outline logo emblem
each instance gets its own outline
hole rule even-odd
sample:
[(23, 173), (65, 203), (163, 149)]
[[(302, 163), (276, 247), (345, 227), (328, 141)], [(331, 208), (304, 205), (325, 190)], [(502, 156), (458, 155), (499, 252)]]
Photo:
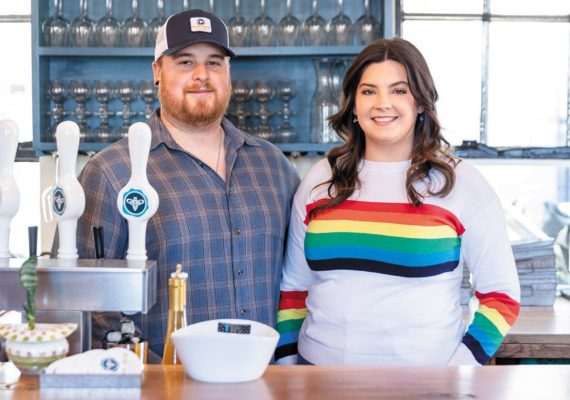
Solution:
[(104, 370), (108, 371), (115, 372), (118, 370), (119, 364), (114, 358), (109, 357), (102, 360), (101, 361), (101, 368)]
[(58, 215), (61, 216), (65, 213), (66, 203), (65, 194), (63, 189), (59, 187), (55, 187), (53, 191), (53, 208), (54, 212)]
[(148, 201), (146, 196), (143, 191), (136, 189), (130, 189), (124, 194), (123, 199), (123, 212), (128, 215), (136, 217), (142, 216), (148, 209)]
[(193, 17), (191, 18), (190, 19), (190, 27), (192, 32), (201, 32), (212, 33), (211, 19), (204, 17)]

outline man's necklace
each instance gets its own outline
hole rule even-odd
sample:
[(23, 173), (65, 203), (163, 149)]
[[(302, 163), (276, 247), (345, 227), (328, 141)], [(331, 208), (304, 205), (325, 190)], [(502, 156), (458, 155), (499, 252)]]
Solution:
[(220, 158), (221, 150), (223, 144), (224, 134), (223, 129), (222, 132), (220, 136), (220, 141), (218, 149), (217, 159), (215, 172), (219, 175), (219, 173), (218, 171)]

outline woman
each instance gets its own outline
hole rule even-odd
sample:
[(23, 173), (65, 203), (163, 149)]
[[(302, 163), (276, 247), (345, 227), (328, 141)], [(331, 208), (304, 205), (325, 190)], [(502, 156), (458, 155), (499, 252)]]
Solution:
[[(409, 365), (475, 365), (487, 363), (516, 319), (519, 309), (520, 289), (501, 204), (491, 187), (475, 169), (452, 155), (449, 144), (442, 136), (434, 104), (438, 96), (425, 59), (412, 44), (402, 39), (376, 41), (363, 50), (354, 60), (344, 78), (340, 112), (331, 117), (331, 125), (344, 141), (308, 172), (295, 197), (282, 283), (278, 322), (281, 337), (276, 354), (277, 363), (293, 363), (297, 358), (297, 348), (302, 361), (314, 364)], [(469, 266), (480, 305), (471, 324), (466, 330), (459, 301), (464, 264)]]

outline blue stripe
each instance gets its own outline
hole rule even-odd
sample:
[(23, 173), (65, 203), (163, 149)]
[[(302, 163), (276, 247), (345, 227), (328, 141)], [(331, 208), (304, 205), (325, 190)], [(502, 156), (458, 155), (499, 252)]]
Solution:
[(277, 345), (279, 346), (292, 343), (296, 343), (298, 341), (298, 337), (299, 331), (291, 331), (289, 332), (279, 332), (280, 336), (279, 340)]
[(491, 358), (488, 354), (485, 353), (481, 346), (479, 342), (468, 333), (466, 333), (462, 339), (462, 343), (470, 350), (474, 357), (479, 363), (483, 365), (488, 363)]
[(458, 261), (460, 257), (460, 246), (446, 251), (427, 254), (419, 254), (407, 253), (379, 248), (373, 248), (365, 246), (332, 246), (330, 247), (305, 247), (305, 255), (307, 259), (319, 260), (345, 258), (371, 260), (409, 267), (423, 267), (453, 261)]
[(487, 355), (492, 355), (496, 352), (499, 347), (494, 341), (490, 340), (490, 336), (488, 332), (475, 323), (470, 325), (468, 329), (468, 333), (476, 340), (480, 343), (480, 345), (483, 349)]

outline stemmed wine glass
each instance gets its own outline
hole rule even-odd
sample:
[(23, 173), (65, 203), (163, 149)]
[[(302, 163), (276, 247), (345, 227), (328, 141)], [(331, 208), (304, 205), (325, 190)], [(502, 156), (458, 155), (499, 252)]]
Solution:
[(352, 34), (352, 20), (344, 13), (343, 8), (344, 0), (338, 0), (339, 9), (339, 13), (330, 21), (330, 31), (333, 43), (333, 44), (338, 45), (347, 45), (351, 44)]
[(249, 26), (246, 20), (241, 16), (240, 9), (240, 0), (235, 0), (234, 14), (228, 22), (228, 27), (230, 42), (231, 46), (243, 47), (248, 45)]
[(292, 0), (287, 0), (286, 5), (286, 14), (280, 21), (278, 26), (278, 30), (279, 40), (281, 45), (290, 46), (294, 46), (299, 44), (300, 33), (301, 27), (301, 23), (296, 17), (292, 15), (292, 11), (291, 4)]
[(254, 114), (260, 119), (260, 123), (257, 127), (254, 134), (263, 139), (270, 141), (275, 141), (276, 135), (271, 128), (269, 124), (269, 118), (271, 117), (271, 113), (266, 105), (273, 97), (275, 93), (269, 82), (265, 80), (257, 81), (257, 85), (253, 88), (252, 95), (259, 104), (259, 111)]
[(116, 90), (117, 94), (120, 100), (123, 104), (122, 110), (118, 114), (122, 115), (123, 123), (121, 127), (119, 127), (118, 134), (121, 137), (126, 137), (128, 134), (128, 130), (130, 126), (130, 120), (135, 114), (130, 107), (130, 103), (136, 96), (136, 91), (131, 81), (125, 80), (121, 80), (117, 83)]
[(315, 46), (323, 45), (326, 40), (326, 21), (318, 13), (317, 4), (319, 0), (312, 0), (312, 13), (310, 17), (305, 21), (304, 26), (304, 36), (306, 45)]
[(65, 86), (63, 82), (56, 80), (50, 82), (48, 87), (47, 96), (53, 103), (53, 107), (50, 114), (53, 119), (53, 125), (51, 125), (48, 131), (51, 139), (53, 134), (55, 134), (56, 128), (59, 123), (62, 122), (65, 115), (63, 104), (67, 95), (67, 91)]
[(183, 0), (183, 11), (184, 11), (188, 10), (189, 6), (189, 0)]
[(209, 12), (212, 14), (216, 13), (214, 11), (215, 9), (214, 0), (209, 0)]
[(76, 101), (75, 115), (78, 121), (78, 125), (81, 133), (81, 137), (84, 138), (88, 135), (88, 128), (87, 121), (88, 113), (86, 109), (86, 104), (91, 96), (91, 90), (88, 85), (86, 81), (80, 80), (74, 80), (70, 83), (69, 90), (71, 97)]
[(164, 14), (164, 0), (157, 0), (157, 16), (152, 19), (149, 24), (148, 28), (149, 40), (150, 44), (154, 44), (158, 35), (159, 30), (166, 21), (166, 18)]
[(275, 26), (273, 19), (266, 14), (265, 7), (265, 0), (260, 0), (260, 15), (256, 17), (252, 25), (252, 31), (254, 39), (255, 45), (260, 46), (269, 46), (273, 45), (274, 34), (274, 30)]
[(88, 47), (91, 43), (91, 41), (94, 29), (94, 22), (88, 18), (87, 12), (88, 6), (88, 0), (80, 0), (80, 15), (76, 18), (75, 18), (71, 24), (70, 29), (71, 42), (73, 46), (80, 47)]
[(356, 37), (359, 44), (364, 45), (368, 44), (378, 38), (381, 30), (381, 25), (375, 17), (371, 14), (370, 9), (370, 0), (364, 0), (364, 5), (365, 13), (356, 21), (355, 30)]
[(132, 11), (131, 16), (123, 22), (123, 34), (124, 38), (123, 41), (126, 46), (131, 47), (140, 47), (144, 46), (144, 41), (146, 34), (147, 29), (147, 25), (145, 21), (138, 16), (138, 0), (133, 0), (131, 5)]
[(106, 15), (99, 20), (96, 25), (95, 29), (97, 44), (104, 47), (116, 47), (119, 43), (121, 32), (121, 26), (119, 22), (112, 15), (112, 0), (106, 0)]
[(93, 89), (93, 95), (99, 103), (98, 115), (100, 122), (97, 131), (97, 136), (100, 141), (105, 142), (109, 140), (111, 136), (111, 129), (109, 123), (110, 111), (109, 113), (108, 103), (114, 94), (114, 90), (110, 82), (103, 80), (98, 80), (94, 82)]
[(152, 81), (145, 80), (139, 82), (138, 92), (139, 92), (141, 98), (145, 104), (145, 108), (143, 112), (146, 119), (149, 119), (154, 110), (153, 106), (157, 96), (157, 91)]
[(291, 99), (294, 95), (294, 85), (293, 81), (284, 81), (279, 83), (277, 91), (277, 95), (283, 100), (283, 109), (281, 113), (283, 121), (277, 133), (277, 141), (281, 143), (290, 143), (295, 141), (297, 134), (290, 122), (290, 118), (293, 113), (290, 108), (290, 103)]
[(250, 115), (246, 110), (244, 105), (249, 98), (251, 93), (251, 89), (249, 88), (244, 80), (239, 80), (234, 84), (232, 86), (232, 97), (234, 100), (236, 105), (235, 110), (233, 114), (237, 119), (237, 127), (242, 130), (247, 130), (246, 118)]
[(49, 17), (42, 25), (42, 30), (45, 44), (49, 46), (57, 47), (66, 46), (66, 40), (69, 27), (69, 21), (64, 18), (62, 14), (62, 0), (55, 0), (55, 14)]

